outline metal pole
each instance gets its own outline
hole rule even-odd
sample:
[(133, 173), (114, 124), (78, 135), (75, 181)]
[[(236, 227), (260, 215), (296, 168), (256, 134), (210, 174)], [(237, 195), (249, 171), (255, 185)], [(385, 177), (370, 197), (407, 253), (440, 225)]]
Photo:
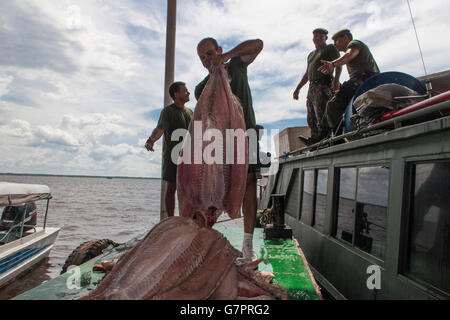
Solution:
[(166, 33), (166, 47), (165, 78), (164, 101), (164, 106), (169, 105), (172, 101), (168, 91), (170, 85), (173, 83), (174, 79), (175, 52), (176, 36), (176, 16), (177, 0), (168, 0), (167, 20)]
[(48, 212), (49, 204), (49, 200), (53, 197), (50, 195), (49, 194), (47, 198), (47, 202), (45, 216), (43, 227), (44, 231), (46, 227), (46, 225)]
[(24, 222), (25, 217), (28, 205), (26, 202), (23, 210), (23, 211), (21, 223), (20, 236), (19, 238), (22, 238), (23, 234)]
[[(172, 100), (170, 96), (168, 91), (170, 86), (174, 81), (175, 50), (176, 36), (176, 14), (177, 0), (167, 0), (167, 15), (166, 38), (165, 78), (164, 97), (164, 107), (170, 104)], [(167, 191), (167, 183), (163, 180), (161, 180), (160, 214), (160, 219), (162, 220), (168, 216), (165, 204), (165, 195)], [(163, 153), (165, 148), (163, 143)]]

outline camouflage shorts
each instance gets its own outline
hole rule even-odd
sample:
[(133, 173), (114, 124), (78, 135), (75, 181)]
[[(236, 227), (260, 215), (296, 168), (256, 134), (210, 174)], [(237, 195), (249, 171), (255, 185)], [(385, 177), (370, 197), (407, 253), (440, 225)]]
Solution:
[(307, 121), (308, 125), (311, 129), (311, 136), (316, 137), (325, 135), (329, 130), (326, 119), (323, 120), (326, 108), (326, 104), (333, 94), (331, 89), (330, 84), (320, 83), (316, 83), (310, 82), (307, 96), (307, 100), (306, 104), (307, 108)]

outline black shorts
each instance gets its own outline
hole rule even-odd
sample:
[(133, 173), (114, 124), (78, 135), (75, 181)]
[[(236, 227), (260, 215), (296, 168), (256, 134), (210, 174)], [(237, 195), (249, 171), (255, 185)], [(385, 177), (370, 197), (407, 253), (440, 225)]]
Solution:
[(177, 165), (172, 162), (170, 158), (167, 162), (167, 160), (164, 160), (163, 164), (162, 173), (162, 178), (163, 180), (176, 183)]

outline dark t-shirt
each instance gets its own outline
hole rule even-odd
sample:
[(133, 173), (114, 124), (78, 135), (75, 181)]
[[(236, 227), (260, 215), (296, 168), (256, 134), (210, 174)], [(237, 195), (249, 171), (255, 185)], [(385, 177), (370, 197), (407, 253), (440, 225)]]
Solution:
[(171, 141), (171, 137), (173, 132), (177, 129), (182, 128), (187, 130), (193, 114), (192, 110), (186, 107), (182, 109), (178, 107), (174, 104), (171, 104), (163, 109), (160, 115), (157, 127), (164, 130), (164, 135), (163, 158), (164, 162), (171, 160), (171, 154), (172, 150), (182, 139), (178, 141)]
[[(250, 88), (248, 83), (247, 70), (248, 64), (242, 61), (241, 57), (236, 57), (232, 59), (226, 64), (229, 77), (231, 78), (230, 86), (233, 93), (239, 100), (243, 108), (244, 118), (247, 129), (256, 127), (256, 123), (254, 111), (252, 103), (252, 97)], [(200, 82), (195, 88), (195, 96), (197, 100), (198, 100), (206, 84), (209, 79), (209, 74), (205, 79)]]
[(309, 54), (307, 59), (308, 65), (308, 81), (323, 81), (332, 79), (330, 75), (326, 75), (319, 71), (318, 72), (318, 68), (323, 64), (319, 61), (322, 60), (331, 61), (336, 59), (340, 56), (338, 51), (334, 45), (328, 44), (322, 48), (314, 50)]
[(368, 47), (362, 42), (358, 40), (351, 40), (347, 46), (347, 49), (351, 48), (355, 48), (359, 50), (359, 54), (352, 60), (347, 64), (347, 68), (349, 75), (350, 79), (354, 78), (358, 76), (358, 74), (365, 73), (379, 73), (380, 71), (375, 60), (372, 55)]

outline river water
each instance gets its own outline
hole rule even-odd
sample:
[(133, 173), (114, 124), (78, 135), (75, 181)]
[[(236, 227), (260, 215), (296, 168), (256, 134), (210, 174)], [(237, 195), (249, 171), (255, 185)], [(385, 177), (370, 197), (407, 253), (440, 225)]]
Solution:
[[(161, 179), (145, 179), (77, 177), (0, 175), (0, 181), (36, 184), (44, 184), (49, 186), (53, 197), (50, 203), (47, 223), (47, 227), (57, 227), (61, 229), (49, 257), (26, 275), (0, 290), (0, 299), (9, 299), (38, 285), (43, 282), (58, 276), (65, 261), (72, 251), (80, 244), (86, 241), (106, 238), (121, 243), (125, 242), (150, 230), (160, 220), (160, 193)], [(38, 226), (42, 225), (44, 218), (46, 201), (38, 201)]]

